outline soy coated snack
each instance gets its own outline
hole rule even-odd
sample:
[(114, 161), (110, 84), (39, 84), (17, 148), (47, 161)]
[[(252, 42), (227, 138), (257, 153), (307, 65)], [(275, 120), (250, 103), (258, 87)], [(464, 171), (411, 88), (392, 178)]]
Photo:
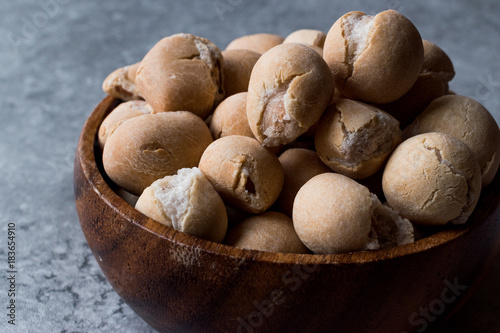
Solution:
[(459, 224), (465, 223), (478, 201), (481, 189), (481, 174), (479, 165), (472, 152), (462, 141), (443, 133), (431, 132), (415, 136), (403, 142), (394, 152), (388, 161), (383, 174), (383, 190), (389, 206), (414, 223), (428, 225), (443, 225), (448, 223)]
[(292, 43), (279, 45), (267, 52), (258, 60), (253, 69), (250, 80), (247, 101), (247, 115), (250, 127), (255, 137), (266, 147), (273, 147), (291, 142), (304, 133), (317, 122), (332, 99), (334, 87), (333, 79), (325, 62), (315, 51), (305, 45)]
[(189, 34), (182, 33), (173, 35), (160, 40), (146, 55), (141, 62), (137, 71), (136, 83), (144, 98), (152, 107), (155, 112), (172, 111), (190, 111), (203, 118), (207, 117), (213, 109), (224, 97), (222, 69), (222, 58), (220, 50), (209, 40)]
[(212, 141), (212, 137), (210, 131), (202, 119), (189, 112), (183, 111), (154, 114), (148, 114), (130, 119), (117, 128), (107, 140), (103, 152), (103, 165), (107, 175), (119, 186), (135, 195), (139, 195), (156, 180), (176, 173), (178, 169), (197, 166), (201, 156), (205, 149)]
[(261, 213), (270, 207), (277, 199), (281, 191), (284, 177), (281, 165), (277, 157), (266, 149), (255, 139), (236, 135), (231, 135), (217, 140), (208, 146), (200, 160), (199, 167), (227, 204), (241, 210), (252, 213)]
[(346, 99), (342, 99), (329, 107), (321, 119), (316, 130), (315, 139), (315, 144), (318, 155), (324, 163), (334, 171), (341, 173), (355, 179), (361, 179), (372, 175), (380, 169), (393, 150), (401, 141), (401, 131), (397, 120), (380, 109), (361, 102)]
[(414, 24), (401, 14), (393, 10), (388, 10), (373, 16), (360, 12), (349, 12), (336, 21), (327, 34), (324, 47), (324, 57), (334, 76), (336, 87), (345, 97), (371, 103), (377, 103), (382, 104), (391, 102), (399, 98), (409, 91), (416, 81), (421, 71), (423, 63), (423, 46), (421, 37)]
[(216, 242), (221, 242), (225, 236), (228, 224), (226, 210), (223, 201), (201, 171), (197, 167), (180, 169), (175, 175), (167, 176), (156, 181), (146, 188), (137, 201), (135, 208), (152, 219), (180, 231), (208, 240)]

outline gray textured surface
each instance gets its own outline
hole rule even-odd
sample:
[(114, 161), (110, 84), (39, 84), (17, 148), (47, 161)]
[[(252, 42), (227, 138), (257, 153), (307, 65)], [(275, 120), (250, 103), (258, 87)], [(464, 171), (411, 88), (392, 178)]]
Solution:
[[(500, 51), (500, 2), (495, 0), (478, 2), (460, 1), (349, 1), (308, 0), (280, 1), (219, 0), (197, 1), (72, 1), (68, 0), (14, 1), (2, 0), (0, 6), (0, 221), (0, 308), (0, 332), (153, 332), (145, 323), (128, 308), (107, 283), (89, 249), (79, 226), (73, 201), (72, 170), (74, 151), (80, 130), (87, 116), (104, 95), (100, 82), (115, 68), (137, 61), (162, 37), (179, 32), (188, 32), (208, 38), (223, 48), (235, 37), (250, 33), (269, 32), (285, 35), (299, 28), (314, 28), (327, 31), (338, 17), (349, 10), (361, 10), (371, 14), (391, 7), (399, 10), (414, 22), (423, 37), (440, 45), (452, 57), (457, 74), (450, 87), (458, 93), (476, 98), (488, 108), (500, 123), (500, 63), (497, 58)], [(500, 256), (496, 257), (493, 268), (474, 297), (441, 331), (446, 332), (500, 332), (500, 288), (497, 282), (500, 275)], [(17, 224), (17, 324), (15, 329), (6, 323), (7, 288), (6, 279), (6, 226), (10, 221)], [(217, 12), (216, 4), (226, 4), (226, 12)]]

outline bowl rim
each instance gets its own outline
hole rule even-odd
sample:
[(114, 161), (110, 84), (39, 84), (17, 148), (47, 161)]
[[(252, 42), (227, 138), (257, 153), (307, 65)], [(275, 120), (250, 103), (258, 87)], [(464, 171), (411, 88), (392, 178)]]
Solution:
[[(498, 201), (485, 215), (477, 214), (476, 208), (469, 218), (469, 222), (464, 225), (452, 226), (448, 229), (443, 230), (409, 244), (372, 251), (361, 251), (338, 254), (307, 254), (277, 253), (243, 249), (202, 239), (176, 230), (153, 220), (144, 215), (128, 204), (112, 190), (102, 175), (95, 157), (97, 147), (97, 134), (101, 123), (107, 114), (122, 101), (108, 95), (98, 104), (87, 119), (83, 127), (78, 144), (75, 163), (79, 163), (86, 180), (103, 201), (118, 214), (131, 223), (157, 236), (173, 243), (177, 246), (181, 246), (238, 260), (249, 260), (281, 264), (314, 265), (330, 265), (370, 263), (395, 259), (405, 256), (413, 255), (443, 246), (451, 242), (457, 241), (479, 226), (482, 218), (487, 217), (500, 206)], [(493, 183), (500, 183), (500, 177), (498, 172)], [(490, 184), (487, 189), (489, 194), (494, 184)], [(485, 196), (484, 189), (480, 199)], [(471, 224), (470, 218), (474, 218)]]

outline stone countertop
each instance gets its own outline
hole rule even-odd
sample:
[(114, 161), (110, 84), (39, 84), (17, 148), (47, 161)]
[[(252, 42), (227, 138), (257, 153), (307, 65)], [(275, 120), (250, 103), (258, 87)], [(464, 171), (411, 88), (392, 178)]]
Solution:
[[(425, 39), (435, 42), (449, 54), (455, 65), (456, 76), (451, 83), (452, 91), (475, 98), (485, 105), (500, 124), (500, 36), (500, 2), (494, 0), (477, 2), (467, 1), (445, 1), (387, 0), (374, 2), (317, 0), (269, 1), (232, 0), (184, 1), (124, 1), (17, 0), (2, 1), (0, 17), (0, 183), (0, 259), (0, 301), (1, 307), (0, 332), (154, 332), (118, 296), (107, 282), (93, 257), (79, 226), (74, 204), (72, 178), (74, 151), (80, 131), (87, 116), (105, 95), (101, 89), (102, 80), (116, 68), (136, 62), (161, 38), (179, 32), (187, 32), (206, 37), (222, 48), (238, 36), (260, 32), (269, 32), (284, 35), (301, 28), (312, 28), (327, 31), (337, 18), (348, 11), (357, 10), (374, 13), (390, 8), (397, 9), (413, 21)], [(442, 328), (439, 332), (500, 332), (500, 286), (497, 281), (500, 274), (500, 255), (497, 255), (481, 286), (466, 305)], [(9, 325), (5, 314), (8, 303), (7, 229), (8, 223), (16, 223), (16, 326)]]

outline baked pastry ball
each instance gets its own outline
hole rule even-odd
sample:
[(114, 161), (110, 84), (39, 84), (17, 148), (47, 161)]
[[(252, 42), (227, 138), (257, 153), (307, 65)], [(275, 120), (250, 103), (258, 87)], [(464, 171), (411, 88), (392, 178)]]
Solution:
[(135, 100), (119, 104), (116, 108), (112, 110), (110, 114), (104, 119), (100, 126), (98, 134), (98, 140), (99, 146), (102, 150), (108, 137), (124, 122), (129, 119), (146, 114), (152, 113), (152, 109), (147, 102), (140, 100)]
[(172, 111), (191, 111), (202, 118), (206, 118), (214, 108), (224, 97), (222, 71), (222, 58), (220, 50), (209, 40), (189, 34), (180, 33), (162, 39), (149, 51), (141, 62), (137, 72), (136, 83), (144, 98), (152, 107), (155, 112)]
[(318, 121), (321, 115), (331, 101), (334, 89), (333, 79), (325, 62), (313, 49), (301, 44), (291, 43), (277, 46), (263, 55), (256, 63), (252, 72), (250, 80), (247, 101), (247, 115), (250, 127), (255, 137), (266, 147), (272, 147), (291, 142), (304, 133), (314, 124)]
[(156, 180), (176, 173), (178, 169), (197, 166), (201, 156), (206, 147), (213, 141), (210, 131), (202, 119), (190, 112), (181, 111), (145, 115), (129, 119), (116, 129), (113, 134), (109, 136), (104, 147), (103, 156), (103, 164), (105, 172), (116, 184), (132, 194), (139, 195)]
[(222, 51), (222, 55), (224, 60), (223, 66), (224, 88), (226, 98), (234, 94), (247, 91), (251, 73), (253, 67), (261, 55), (258, 53), (248, 50), (242, 50), (237, 49), (231, 50)]
[(414, 223), (426, 225), (443, 225), (448, 223), (459, 224), (465, 223), (467, 219), (477, 204), (481, 189), (481, 175), (479, 165), (471, 150), (462, 141), (443, 133), (431, 132), (415, 136), (405, 141), (397, 147), (388, 161), (384, 171), (382, 183), (385, 196), (389, 206)]
[(322, 161), (334, 171), (341, 173), (355, 179), (361, 179), (372, 175), (380, 169), (393, 150), (401, 141), (401, 131), (397, 120), (383, 111), (373, 106), (360, 102), (347, 99), (342, 99), (329, 107), (319, 122), (315, 135), (315, 144), (318, 155)]
[(247, 35), (235, 39), (229, 43), (225, 50), (229, 50), (240, 49), (249, 50), (257, 53), (262, 54), (266, 52), (270, 49), (274, 47), (283, 43), (284, 38), (276, 34), (262, 33)]
[(278, 253), (292, 253), (305, 254), (309, 253), (308, 249), (301, 242), (294, 229), (292, 220), (287, 216), (278, 212), (268, 211), (261, 214), (249, 217), (230, 229), (224, 243), (229, 245), (244, 249), (255, 250)]
[(308, 149), (298, 148), (293, 148), (285, 151), (278, 158), (283, 168), (284, 174), (284, 181), (282, 190), (280, 195), (276, 202), (276, 209), (290, 217), (292, 217), (292, 210), (295, 197), (300, 188), (310, 179), (315, 176), (322, 173), (331, 172), (331, 170), (321, 161), (316, 152)]
[(255, 138), (249, 126), (246, 111), (247, 92), (243, 92), (231, 96), (227, 98), (219, 104), (212, 115), (212, 119), (210, 123), (210, 130), (214, 139), (216, 139), (231, 135), (240, 135)]
[(298, 43), (305, 44), (309, 46), (315, 46), (321, 48), (323, 48), (326, 37), (325, 33), (319, 30), (309, 29), (302, 29), (293, 32), (286, 37), (283, 43)]
[(235, 208), (251, 213), (261, 213), (270, 207), (277, 199), (281, 191), (284, 177), (281, 165), (277, 157), (265, 148), (255, 139), (243, 136), (231, 135), (217, 140), (208, 146), (200, 160), (199, 167), (223, 199), (226, 204)]
[(379, 200), (365, 187), (350, 178), (340, 174), (330, 173), (324, 173), (314, 177), (301, 187), (295, 199), (293, 209), (293, 221), (294, 227), (301, 241), (314, 253), (342, 253), (361, 250), (374, 250), (379, 248), (405, 244), (413, 242), (413, 229), (411, 223), (397, 214), (388, 207), (381, 204)]
[(145, 189), (137, 201), (135, 208), (143, 214), (156, 221), (180, 231), (208, 240), (221, 243), (225, 236), (228, 224), (226, 210), (222, 200), (213, 187), (198, 168), (185, 168), (178, 170), (177, 174), (158, 179)]
[(104, 92), (111, 96), (127, 101), (141, 99), (142, 96), (135, 82), (136, 78), (136, 73), (140, 63), (137, 63), (132, 65), (119, 68), (112, 72), (104, 81), (102, 87)]
[(481, 170), (482, 180), (482, 186), (485, 187), (491, 183), (498, 169), (500, 161), (500, 130), (495, 120), (489, 112), (480, 103), (469, 97), (458, 95), (446, 95), (434, 100), (415, 120), (405, 131), (405, 136), (409, 137), (418, 134), (428, 132), (440, 132), (448, 134), (457, 138), (464, 142), (472, 151), (477, 159)]
[(388, 104), (381, 105), (377, 106), (389, 113), (398, 120), (403, 128), (410, 124), (420, 112), (421, 113), (430, 102), (435, 99), (449, 93), (449, 83), (455, 75), (453, 64), (447, 54), (435, 44), (423, 39), (424, 53), (424, 63), (420, 74), (416, 82), (407, 93), (397, 100)]
[(328, 33), (324, 45), (324, 58), (333, 73), (336, 86), (345, 97), (372, 103), (382, 104), (391, 102), (399, 98), (409, 91), (418, 78), (423, 64), (423, 48), (421, 36), (411, 21), (401, 14), (393, 10), (388, 10), (373, 16), (360, 12), (349, 12), (337, 20)]

